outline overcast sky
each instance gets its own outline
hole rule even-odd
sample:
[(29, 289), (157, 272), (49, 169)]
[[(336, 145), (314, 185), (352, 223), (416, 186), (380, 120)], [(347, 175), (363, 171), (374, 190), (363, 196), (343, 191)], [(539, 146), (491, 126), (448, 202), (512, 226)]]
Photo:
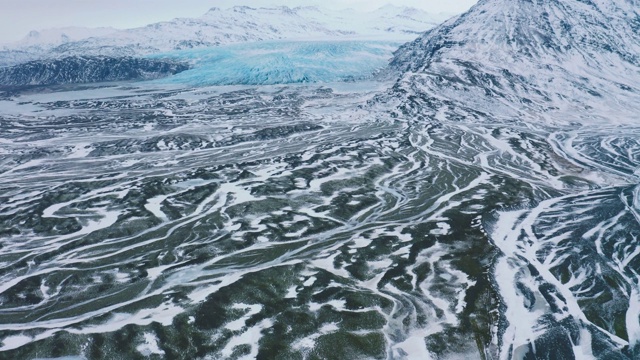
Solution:
[(119, 28), (127, 28), (141, 26), (151, 23), (181, 17), (196, 17), (202, 15), (211, 7), (227, 8), (236, 5), (246, 5), (255, 7), (279, 5), (295, 6), (306, 5), (318, 5), (330, 8), (344, 8), (349, 7), (365, 9), (374, 9), (389, 3), (399, 6), (403, 5), (421, 8), (434, 13), (446, 12), (455, 13), (463, 12), (474, 4), (477, 0), (263, 0), (96, 0), (0, 0), (0, 44), (20, 40), (31, 30), (38, 30), (57, 27), (74, 26), (99, 27), (108, 26)]

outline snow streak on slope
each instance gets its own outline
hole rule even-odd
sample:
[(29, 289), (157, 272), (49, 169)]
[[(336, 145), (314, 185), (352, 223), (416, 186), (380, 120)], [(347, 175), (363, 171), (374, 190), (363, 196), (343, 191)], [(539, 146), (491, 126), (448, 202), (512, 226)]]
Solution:
[(383, 69), (399, 44), (383, 42), (345, 41), (321, 42), (299, 41), (301, 42), (262, 42), (218, 47), (200, 50), (182, 51), (154, 56), (160, 58), (170, 58), (180, 61), (190, 61), (194, 68), (181, 74), (162, 81), (180, 84), (197, 85), (251, 85), (351, 81), (371, 78), (377, 70)]

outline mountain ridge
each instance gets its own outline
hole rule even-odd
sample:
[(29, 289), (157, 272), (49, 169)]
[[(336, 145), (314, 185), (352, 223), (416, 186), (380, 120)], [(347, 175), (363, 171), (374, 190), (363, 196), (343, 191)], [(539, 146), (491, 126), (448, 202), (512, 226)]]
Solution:
[[(604, 120), (610, 104), (622, 101), (630, 105), (626, 108), (636, 108), (632, 101), (640, 92), (638, 85), (639, 73), (640, 36), (635, 31), (632, 19), (640, 18), (637, 12), (627, 1), (601, 0), (598, 6), (574, 0), (565, 3), (554, 0), (519, 2), (482, 0), (467, 13), (451, 19), (401, 47), (391, 61), (390, 69), (401, 75), (396, 87), (398, 94), (416, 92), (424, 96), (432, 95), (426, 103), (443, 97), (436, 93), (443, 90), (454, 99), (463, 97), (458, 105), (476, 104), (479, 111), (491, 113), (497, 108), (512, 117), (531, 110), (545, 114), (558, 108), (566, 108), (568, 103), (584, 109), (597, 109)], [(618, 117), (623, 122), (632, 121), (634, 112), (630, 111)], [(419, 106), (405, 102), (402, 112), (417, 113), (410, 109)], [(518, 106), (506, 105), (505, 100)], [(421, 91), (415, 88), (419, 82)]]
[[(196, 18), (180, 18), (151, 24), (141, 27), (116, 31), (106, 35), (85, 37), (74, 41), (56, 41), (52, 43), (42, 42), (30, 45), (28, 41), (4, 48), (0, 53), (4, 59), (0, 66), (6, 66), (30, 60), (73, 55), (138, 56), (184, 49), (203, 48), (236, 43), (270, 40), (321, 39), (378, 38), (388, 38), (409, 40), (444, 20), (446, 15), (431, 15), (421, 10), (394, 7), (395, 12), (383, 11), (366, 12), (351, 10), (338, 11), (323, 9), (319, 7), (260, 7), (236, 6), (228, 9), (212, 8), (203, 15)], [(62, 31), (54, 29), (49, 32), (56, 34)], [(407, 12), (411, 12), (414, 16), (407, 16)], [(61, 36), (51, 36), (57, 39)]]
[(53, 60), (33, 61), (10, 67), (0, 68), (0, 86), (10, 87), (74, 84), (102, 82), (140, 80), (148, 80), (176, 74), (185, 71), (189, 68), (187, 64), (164, 59), (144, 59), (128, 57), (115, 58), (100, 56), (71, 56)]

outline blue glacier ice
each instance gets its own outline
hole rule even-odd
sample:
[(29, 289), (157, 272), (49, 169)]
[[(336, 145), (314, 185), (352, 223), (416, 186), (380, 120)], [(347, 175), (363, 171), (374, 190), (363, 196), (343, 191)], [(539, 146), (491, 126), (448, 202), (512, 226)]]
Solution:
[(220, 85), (263, 85), (346, 81), (370, 78), (379, 69), (385, 67), (400, 43), (384, 41), (271, 41), (239, 44), (194, 50), (185, 50), (155, 55), (154, 58), (170, 58), (175, 60), (188, 61), (194, 67), (190, 70), (159, 81), (197, 86)]

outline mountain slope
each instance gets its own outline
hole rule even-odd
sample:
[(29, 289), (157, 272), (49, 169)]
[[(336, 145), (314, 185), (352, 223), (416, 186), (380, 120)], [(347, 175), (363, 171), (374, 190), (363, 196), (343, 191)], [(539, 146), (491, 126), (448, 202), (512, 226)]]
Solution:
[[(512, 105), (544, 112), (572, 106), (593, 110), (606, 121), (612, 121), (607, 108), (621, 101), (632, 107), (639, 91), (638, 76), (640, 45), (640, 18), (637, 1), (570, 1), (536, 0), (532, 1), (482, 1), (469, 12), (451, 20), (398, 50), (391, 64), (394, 69), (404, 73), (403, 80), (397, 85), (398, 91), (419, 92), (422, 97), (431, 93), (434, 102), (443, 92), (453, 98), (464, 97), (462, 104), (475, 104), (476, 110), (490, 111), (499, 105), (501, 114), (512, 116), (521, 114)], [(634, 117), (635, 111), (616, 115), (616, 121), (625, 121)], [(411, 104), (405, 103), (405, 110), (410, 111)], [(570, 115), (571, 121), (580, 119)], [(630, 110), (626, 105), (619, 110)], [(417, 91), (416, 84), (422, 87)]]
[(429, 157), (489, 174), (497, 191), (511, 196), (510, 202), (497, 201), (493, 212), (482, 217), (484, 231), (499, 254), (488, 269), (500, 304), (495, 310), (501, 318), (491, 330), (498, 351), (485, 354), (503, 359), (583, 359), (637, 359), (640, 353), (640, 264), (637, 221), (640, 208), (640, 156), (637, 139), (640, 104), (640, 3), (632, 0), (536, 0), (530, 1), (482, 0), (467, 13), (450, 20), (400, 48), (391, 63), (391, 71), (401, 77), (390, 90), (370, 103), (375, 108), (392, 109), (392, 116), (407, 123), (416, 146), (421, 146)]

